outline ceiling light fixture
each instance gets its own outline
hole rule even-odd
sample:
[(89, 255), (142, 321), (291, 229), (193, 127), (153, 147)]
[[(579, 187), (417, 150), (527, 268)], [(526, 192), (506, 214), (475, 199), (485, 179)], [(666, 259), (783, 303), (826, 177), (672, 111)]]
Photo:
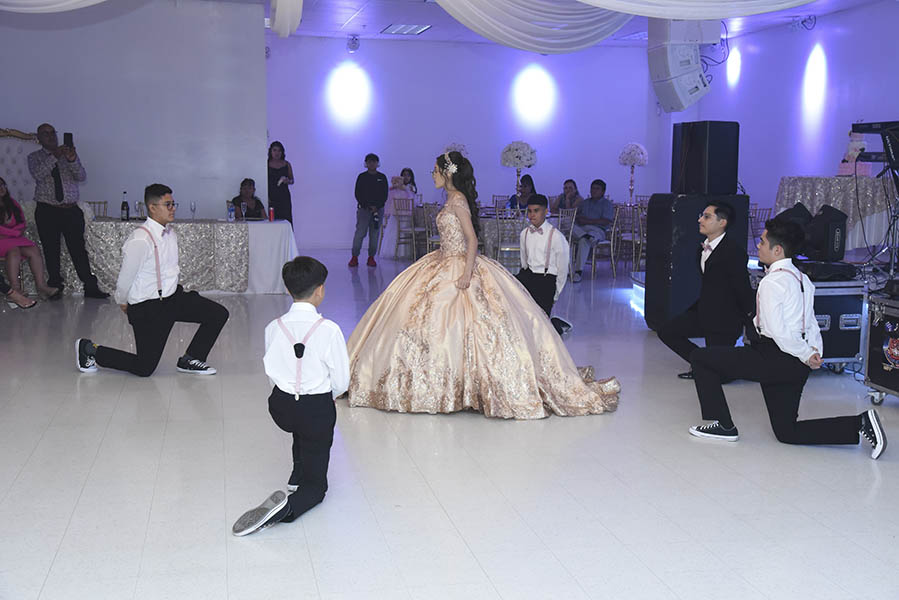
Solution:
[(395, 24), (391, 24), (383, 29), (380, 33), (390, 35), (419, 35), (431, 28), (431, 25), (417, 25)]

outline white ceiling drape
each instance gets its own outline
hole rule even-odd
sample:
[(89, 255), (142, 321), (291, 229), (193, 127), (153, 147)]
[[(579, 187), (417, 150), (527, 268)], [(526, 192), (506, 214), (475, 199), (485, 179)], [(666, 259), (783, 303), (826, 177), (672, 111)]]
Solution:
[(303, 7), (303, 0), (271, 0), (271, 29), (281, 37), (286, 38), (295, 32), (301, 20)]
[(103, 2), (107, 0), (0, 0), (0, 10), (5, 11), (23, 13), (50, 13), (68, 11), (86, 7)]
[(752, 15), (783, 10), (810, 3), (815, 0), (579, 0), (582, 2), (599, 8), (643, 16), (668, 19), (699, 20), (709, 20)]
[(511, 47), (543, 54), (558, 54), (572, 52), (592, 46), (613, 34), (631, 19), (632, 15), (596, 8), (575, 0), (436, 0), (439, 5), (458, 21), (478, 34), (498, 43)]

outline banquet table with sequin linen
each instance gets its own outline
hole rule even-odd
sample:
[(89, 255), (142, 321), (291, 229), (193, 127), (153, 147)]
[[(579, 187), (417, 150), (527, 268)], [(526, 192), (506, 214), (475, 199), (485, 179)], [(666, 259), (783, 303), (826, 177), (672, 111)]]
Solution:
[(437, 224), (441, 237), (441, 248), (431, 252), (403, 271), (368, 309), (348, 340), (350, 363), (349, 405), (356, 407), (370, 407), (399, 412), (446, 413), (472, 409), (487, 416), (514, 419), (538, 419), (554, 414), (568, 416), (604, 413), (616, 409), (620, 387), (614, 376), (597, 382), (582, 375), (544, 312), (538, 307), (524, 287), (497, 262), (478, 255), (469, 288), (459, 290), (455, 284), (465, 268), (465, 244), (460, 222), (453, 212), (445, 208), (438, 214)]
[[(197, 219), (190, 221), (178, 221), (171, 225), (178, 234), (180, 277), (180, 283), (187, 289), (201, 291), (243, 292), (247, 290), (249, 269), (249, 240), (247, 223)], [(134, 229), (143, 224), (142, 220), (123, 221), (109, 218), (99, 218), (87, 222), (85, 228), (85, 242), (92, 270), (98, 279), (101, 289), (111, 291), (115, 289), (122, 258), (122, 245)], [(65, 293), (81, 293), (80, 283), (64, 245), (61, 254), (61, 270), (66, 283)], [(26, 291), (34, 287), (29, 269), (23, 269)]]
[(889, 177), (877, 178), (858, 175), (860, 176), (806, 177), (788, 176), (780, 179), (774, 211), (776, 215), (800, 202), (814, 215), (824, 205), (829, 205), (845, 213), (848, 217), (847, 225), (846, 250), (882, 243), (887, 231), (889, 202), (895, 197), (892, 181)]

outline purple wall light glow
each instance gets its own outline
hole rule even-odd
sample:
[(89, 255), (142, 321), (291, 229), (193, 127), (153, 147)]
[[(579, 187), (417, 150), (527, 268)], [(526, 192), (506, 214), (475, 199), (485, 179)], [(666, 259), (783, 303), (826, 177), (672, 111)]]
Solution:
[(802, 90), (802, 117), (806, 141), (814, 141), (817, 137), (826, 98), (827, 86), (827, 60), (823, 49), (820, 44), (816, 44), (809, 55), (805, 67)]
[(334, 68), (328, 77), (326, 85), (326, 94), (327, 104), (333, 120), (340, 126), (347, 128), (351, 128), (363, 122), (368, 114), (371, 102), (371, 84), (367, 73), (355, 62), (347, 60)]
[(540, 128), (548, 123), (554, 114), (557, 94), (555, 81), (547, 71), (537, 64), (531, 64), (524, 68), (515, 78), (512, 85), (512, 101), (513, 107), (520, 123), (531, 128)]
[(742, 67), (742, 59), (740, 49), (735, 47), (731, 49), (730, 53), (727, 59), (726, 66), (726, 71), (728, 86), (732, 88), (736, 87), (739, 81)]

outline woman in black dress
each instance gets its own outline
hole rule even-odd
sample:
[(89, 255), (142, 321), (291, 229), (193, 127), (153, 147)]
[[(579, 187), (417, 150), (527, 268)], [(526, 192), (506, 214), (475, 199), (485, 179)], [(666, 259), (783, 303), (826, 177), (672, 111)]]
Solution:
[(292, 215), (291, 196), (288, 186), (294, 184), (294, 178), (291, 164), (287, 161), (284, 147), (279, 141), (275, 141), (270, 146), (268, 153), (268, 190), (269, 206), (274, 209), (274, 220), (288, 220), (292, 225)]

